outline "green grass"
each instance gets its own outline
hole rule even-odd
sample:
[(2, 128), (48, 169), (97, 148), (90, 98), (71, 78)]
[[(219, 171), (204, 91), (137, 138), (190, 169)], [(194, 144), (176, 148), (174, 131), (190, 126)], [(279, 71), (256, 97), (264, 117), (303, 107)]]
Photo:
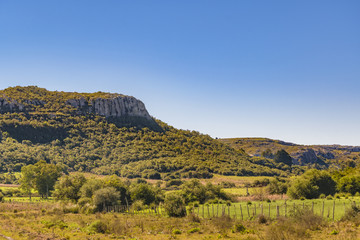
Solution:
[(333, 200), (320, 199), (308, 200), (279, 200), (274, 202), (258, 201), (252, 201), (250, 205), (246, 202), (232, 203), (229, 207), (224, 204), (210, 204), (201, 205), (197, 208), (194, 208), (194, 213), (202, 217), (206, 218), (220, 216), (224, 213), (234, 218), (246, 220), (251, 219), (261, 214), (271, 218), (277, 218), (277, 208), (279, 208), (279, 215), (282, 216), (288, 215), (296, 208), (306, 208), (313, 209), (315, 214), (322, 216), (326, 219), (331, 220), (333, 219), (333, 213), (334, 201), (335, 203), (335, 209), (334, 220), (339, 220), (345, 214), (345, 210), (351, 207), (354, 201), (358, 206), (360, 203), (360, 197), (353, 197), (349, 199), (344, 199), (344, 198)]
[[(236, 196), (246, 196), (247, 194), (246, 188), (223, 188), (224, 192), (232, 194)], [(254, 193), (258, 190), (262, 188), (263, 187), (255, 187), (253, 188), (248, 188), (248, 190), (249, 194), (253, 194)]]

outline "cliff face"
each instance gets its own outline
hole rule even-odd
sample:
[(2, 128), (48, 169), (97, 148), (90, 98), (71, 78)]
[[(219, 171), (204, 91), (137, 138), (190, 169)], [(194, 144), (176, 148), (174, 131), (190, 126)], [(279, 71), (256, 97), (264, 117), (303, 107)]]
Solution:
[(15, 91), (8, 93), (0, 90), (0, 113), (13, 112), (30, 112), (37, 108), (47, 108), (60, 109), (69, 105), (75, 108), (79, 114), (94, 114), (107, 117), (141, 117), (149, 120), (151, 117), (142, 102), (134, 97), (117, 94), (100, 93), (90, 94), (55, 92), (49, 91), (35, 87), (16, 87)]
[(99, 98), (89, 101), (84, 98), (76, 99), (69, 99), (66, 103), (77, 109), (81, 112), (86, 113), (91, 113), (107, 117), (121, 117), (125, 116), (138, 117), (142, 117), (147, 119), (151, 119), (151, 118), (144, 105), (141, 101), (133, 97), (123, 96), (118, 96), (109, 99)]
[(25, 110), (25, 105), (42, 106), (47, 103), (43, 102), (45, 101), (35, 100), (25, 100), (24, 102), (25, 104), (19, 102), (10, 98), (2, 97), (0, 97), (0, 113), (10, 112), (23, 111)]

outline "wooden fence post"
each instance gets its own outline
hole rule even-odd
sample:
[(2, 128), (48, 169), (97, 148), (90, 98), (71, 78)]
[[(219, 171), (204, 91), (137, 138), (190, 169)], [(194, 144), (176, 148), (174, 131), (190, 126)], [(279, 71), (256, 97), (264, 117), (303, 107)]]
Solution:
[(314, 202), (312, 202), (312, 210), (311, 208), (313, 214), (314, 212)]
[(269, 202), (268, 215), (269, 213), (269, 218), (271, 218), (270, 207), (271, 209), (270, 205), (271, 205)]
[(285, 206), (285, 211), (284, 216), (287, 217), (287, 204), (285, 199), (285, 204), (284, 208)]
[(322, 208), (322, 217), (324, 217), (324, 202), (326, 201), (323, 201)]
[(236, 205), (234, 203), (233, 207), (234, 205), (234, 218), (237, 219), (236, 210)]
[(277, 214), (277, 218), (278, 218), (280, 214), (279, 213), (279, 207), (280, 206), (276, 205)]
[(333, 208), (333, 220), (334, 222), (335, 210), (335, 201), (334, 199)]
[(242, 207), (240, 203), (239, 207), (240, 207), (241, 218), (243, 221), (243, 216)]
[(247, 205), (248, 218), (250, 218), (250, 216), (249, 205), (247, 203), (246, 207)]

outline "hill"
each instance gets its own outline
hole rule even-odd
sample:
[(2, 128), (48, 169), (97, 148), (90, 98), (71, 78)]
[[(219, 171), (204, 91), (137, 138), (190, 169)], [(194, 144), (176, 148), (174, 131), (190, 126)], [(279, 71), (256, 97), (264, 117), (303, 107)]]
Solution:
[(230, 139), (219, 139), (219, 141), (228, 145), (238, 150), (242, 150), (252, 156), (264, 156), (264, 152), (269, 150), (273, 154), (282, 149), (283, 149), (289, 153), (293, 159), (293, 164), (305, 166), (310, 166), (319, 168), (336, 167), (356, 166), (360, 161), (360, 147), (352, 146), (330, 145), (302, 145), (276, 140), (265, 138), (232, 138)]
[(20, 171), (22, 166), (42, 160), (56, 164), (68, 171), (90, 172), (98, 174), (115, 174), (128, 178), (140, 177), (156, 179), (164, 179), (184, 177), (194, 177), (209, 178), (214, 173), (225, 175), (286, 175), (289, 171), (288, 167), (276, 164), (270, 159), (249, 156), (245, 152), (213, 139), (209, 136), (193, 131), (179, 130), (151, 117), (142, 102), (133, 97), (119, 94), (98, 92), (94, 93), (83, 93), (50, 91), (34, 86), (28, 87), (13, 87), (0, 91), (0, 172)]

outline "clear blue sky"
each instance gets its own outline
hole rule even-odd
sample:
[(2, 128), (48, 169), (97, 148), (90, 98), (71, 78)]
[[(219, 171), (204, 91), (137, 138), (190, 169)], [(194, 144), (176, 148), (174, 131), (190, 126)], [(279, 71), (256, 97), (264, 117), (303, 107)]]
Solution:
[(22, 1), (0, 0), (0, 89), (17, 85), (35, 85), (52, 90), (87, 92), (103, 91), (121, 93), (137, 97), (144, 102), (151, 115), (178, 128), (196, 130), (214, 137), (267, 137), (305, 144), (337, 144), (360, 145), (360, 0), (336, 1), (327, 0), (269, 1), (208, 0), (156, 1), (85, 0), (39, 1)]

